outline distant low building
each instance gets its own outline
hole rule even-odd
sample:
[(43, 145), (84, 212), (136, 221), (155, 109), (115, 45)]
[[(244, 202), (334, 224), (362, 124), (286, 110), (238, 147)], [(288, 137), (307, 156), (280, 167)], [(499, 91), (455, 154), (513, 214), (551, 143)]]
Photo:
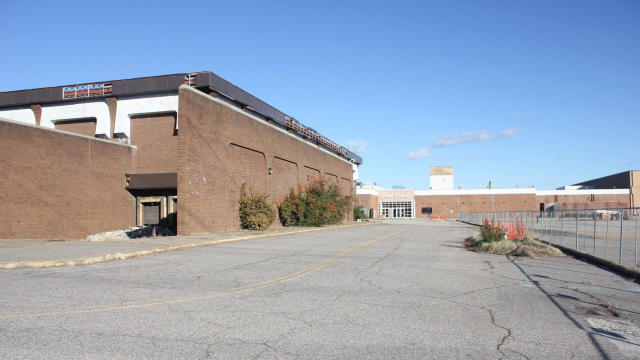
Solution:
[(598, 178), (575, 184), (573, 186), (580, 186), (581, 189), (585, 189), (589, 188), (594, 189), (630, 189), (629, 198), (629, 203), (631, 207), (640, 207), (640, 170), (629, 170), (623, 172)]
[[(356, 205), (361, 205), (368, 209), (373, 218), (425, 218), (435, 215), (455, 217), (462, 212), (535, 211), (638, 207), (638, 195), (640, 191), (640, 171), (633, 170), (553, 190), (538, 190), (534, 188), (482, 189), (453, 189), (453, 169), (447, 171), (451, 177), (451, 188), (443, 189), (432, 188), (427, 190), (413, 189), (386, 189), (376, 186), (356, 187)], [(442, 171), (438, 168), (435, 180), (438, 184), (449, 183), (449, 180), (442, 181)]]

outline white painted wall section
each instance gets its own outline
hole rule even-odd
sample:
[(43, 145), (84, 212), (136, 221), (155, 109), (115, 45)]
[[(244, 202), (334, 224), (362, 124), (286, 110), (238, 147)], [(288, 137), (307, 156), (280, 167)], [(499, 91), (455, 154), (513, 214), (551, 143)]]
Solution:
[(35, 115), (33, 111), (29, 106), (25, 108), (18, 108), (7, 110), (0, 110), (0, 117), (22, 123), (30, 124), (35, 126), (36, 122)]
[(92, 118), (96, 118), (96, 130), (95, 135), (108, 138), (110, 134), (110, 121), (109, 108), (105, 101), (91, 101), (71, 104), (57, 105), (47, 105), (42, 107), (42, 110), (40, 126), (50, 128), (55, 128), (55, 123), (70, 120)]
[(454, 188), (454, 186), (453, 175), (430, 175), (430, 185), (431, 189), (433, 189), (450, 190)]
[(356, 164), (352, 164), (353, 170), (353, 181), (357, 181), (359, 178), (358, 165)]
[(356, 190), (356, 194), (359, 195), (374, 195), (378, 196), (379, 194), (378, 190), (372, 189), (363, 188), (357, 187)]
[[(127, 98), (118, 99), (114, 133), (123, 134), (130, 139), (130, 125), (132, 116), (148, 114), (153, 114), (171, 112), (178, 113), (178, 95), (164, 95)], [(176, 119), (176, 130), (178, 126), (178, 119)]]

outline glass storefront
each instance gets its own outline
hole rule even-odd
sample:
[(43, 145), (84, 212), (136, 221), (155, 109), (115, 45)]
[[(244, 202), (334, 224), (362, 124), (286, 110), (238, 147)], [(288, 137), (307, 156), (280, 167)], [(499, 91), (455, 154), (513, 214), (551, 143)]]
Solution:
[(395, 201), (393, 202), (380, 202), (379, 205), (380, 209), (379, 212), (380, 216), (384, 218), (414, 218), (414, 201)]

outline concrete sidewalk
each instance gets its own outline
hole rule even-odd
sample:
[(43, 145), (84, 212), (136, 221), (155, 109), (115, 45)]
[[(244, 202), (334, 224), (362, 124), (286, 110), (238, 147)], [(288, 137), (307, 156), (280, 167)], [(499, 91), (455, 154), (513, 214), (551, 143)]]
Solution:
[(239, 241), (306, 232), (346, 227), (367, 225), (369, 223), (359, 223), (351, 222), (346, 224), (318, 227), (273, 228), (262, 231), (243, 230), (195, 235), (152, 237), (146, 237), (130, 239), (108, 239), (104, 241), (73, 240), (69, 241), (33, 240), (18, 240), (0, 239), (0, 269), (32, 267), (44, 267), (86, 265), (107, 261), (131, 258), (201, 246), (210, 246), (222, 243)]

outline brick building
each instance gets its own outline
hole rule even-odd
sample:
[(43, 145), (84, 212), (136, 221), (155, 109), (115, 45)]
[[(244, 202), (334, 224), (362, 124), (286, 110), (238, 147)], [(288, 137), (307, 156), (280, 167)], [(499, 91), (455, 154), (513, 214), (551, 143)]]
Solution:
[(538, 190), (534, 188), (494, 189), (453, 189), (453, 169), (449, 167), (431, 167), (431, 182), (438, 185), (427, 190), (411, 189), (384, 189), (374, 185), (361, 185), (356, 187), (356, 205), (362, 205), (369, 213), (370, 217), (395, 218), (426, 218), (432, 215), (446, 216), (450, 218), (456, 218), (460, 212), (539, 211), (552, 210), (569, 210), (638, 207), (638, 193), (640, 193), (640, 171), (633, 170), (569, 186), (564, 186), (555, 190)]
[(160, 224), (175, 227), (180, 235), (238, 228), (238, 198), (240, 185), (245, 182), (252, 192), (268, 194), (274, 202), (288, 194), (290, 188), (306, 183), (311, 177), (322, 178), (339, 185), (345, 195), (354, 195), (353, 182), (362, 159), (355, 154), (209, 71), (7, 92), (0, 94), (0, 166), (3, 170), (0, 189), (0, 238), (82, 238), (94, 233), (148, 224)]
[(629, 189), (629, 203), (631, 207), (640, 208), (640, 170), (630, 170), (619, 173), (591, 180), (586, 181), (573, 185), (581, 188), (600, 189)]

